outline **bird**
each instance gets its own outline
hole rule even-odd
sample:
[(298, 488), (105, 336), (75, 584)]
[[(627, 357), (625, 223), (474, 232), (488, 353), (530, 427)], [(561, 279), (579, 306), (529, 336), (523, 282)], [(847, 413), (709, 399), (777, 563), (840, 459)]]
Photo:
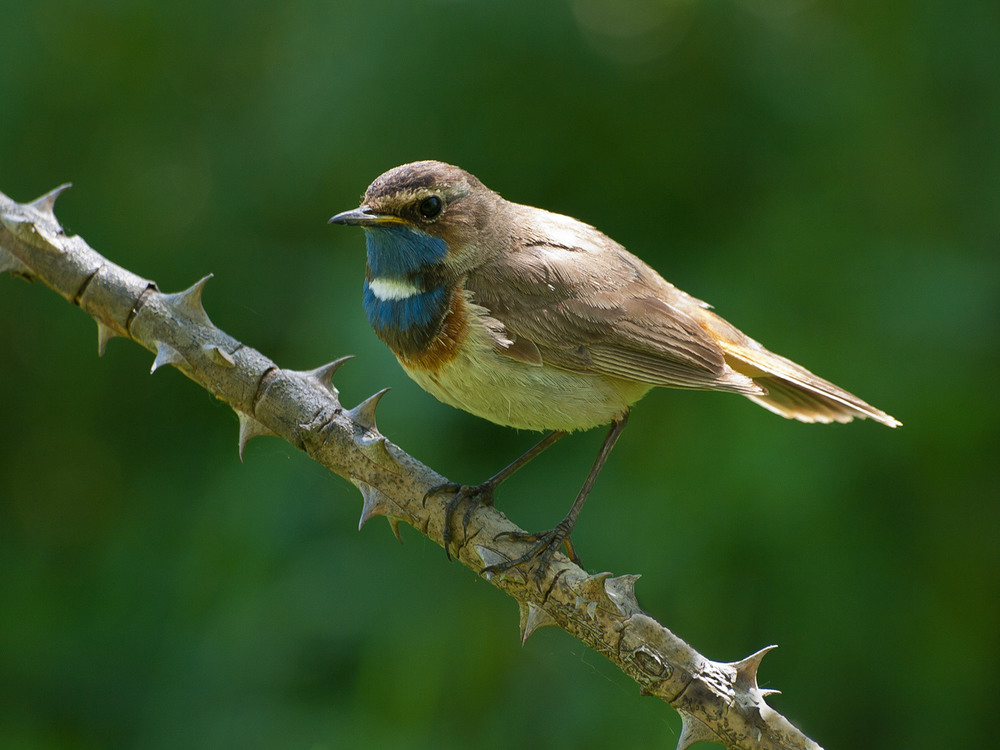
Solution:
[(537, 445), (480, 485), (443, 484), (427, 493), (453, 492), (444, 521), (444, 547), (450, 558), (453, 514), (466, 501), (465, 526), (474, 507), (493, 504), (495, 490), (502, 482), (566, 434), (610, 424), (597, 457), (568, 513), (555, 527), (542, 532), (505, 535), (528, 545), (523, 555), (482, 569), (487, 574), (535, 565), (538, 581), (563, 546), (574, 563), (580, 561), (570, 537), (588, 495), (626, 423), (632, 406), (655, 386), (736, 393), (783, 417), (813, 424), (868, 419), (895, 428), (900, 421), (790, 360), (772, 352), (714, 312), (708, 304), (678, 289), (635, 255), (596, 228), (574, 218), (506, 200), (466, 170), (440, 161), (426, 160), (396, 166), (377, 177), (366, 190), (358, 207), (332, 216), (329, 223), (362, 227), (366, 240), (367, 261), (362, 296), (363, 309), (376, 335), (389, 347), (409, 377), (442, 402), (502, 426), (548, 433)]

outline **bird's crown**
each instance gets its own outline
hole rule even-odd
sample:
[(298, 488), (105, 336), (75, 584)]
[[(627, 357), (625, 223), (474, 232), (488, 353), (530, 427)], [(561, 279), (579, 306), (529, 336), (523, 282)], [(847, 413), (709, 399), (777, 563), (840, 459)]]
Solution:
[(450, 204), (464, 198), (476, 189), (486, 190), (485, 186), (474, 176), (458, 167), (438, 161), (427, 160), (401, 165), (381, 174), (368, 188), (361, 203), (377, 213), (393, 216), (420, 226), (436, 221)]

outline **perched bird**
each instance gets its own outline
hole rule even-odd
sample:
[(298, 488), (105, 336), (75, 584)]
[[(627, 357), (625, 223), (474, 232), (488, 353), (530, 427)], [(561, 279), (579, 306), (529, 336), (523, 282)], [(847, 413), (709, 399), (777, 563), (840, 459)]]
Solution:
[(516, 536), (532, 544), (520, 558), (486, 569), (495, 572), (539, 560), (539, 577), (561, 544), (578, 563), (569, 537), (590, 489), (626, 423), (630, 407), (654, 386), (738, 393), (779, 415), (805, 422), (845, 422), (866, 417), (891, 427), (901, 424), (891, 416), (759, 344), (712, 311), (708, 305), (671, 285), (649, 266), (595, 228), (570, 217), (507, 201), (463, 169), (437, 161), (419, 161), (390, 169), (370, 184), (359, 207), (333, 216), (329, 222), (363, 227), (366, 236), (367, 264), (362, 304), (375, 333), (389, 346), (410, 378), (441, 401), (501, 425), (551, 433), (536, 446), (482, 485), (436, 487), (456, 493), (446, 509), (445, 550), (450, 546), (452, 516), (460, 502), (478, 500), (491, 505), (496, 486), (566, 433), (611, 423), (610, 429), (590, 473), (566, 517), (550, 531)]

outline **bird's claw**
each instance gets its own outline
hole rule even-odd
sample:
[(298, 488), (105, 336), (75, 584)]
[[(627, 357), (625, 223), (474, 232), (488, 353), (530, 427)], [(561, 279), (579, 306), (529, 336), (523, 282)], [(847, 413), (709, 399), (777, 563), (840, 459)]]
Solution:
[(569, 558), (577, 565), (581, 564), (569, 539), (570, 529), (561, 523), (553, 529), (537, 533), (507, 532), (496, 535), (495, 540), (501, 539), (531, 543), (529, 549), (518, 558), (486, 566), (480, 571), (481, 575), (487, 576), (506, 572), (516, 568), (521, 568), (533, 563), (535, 564), (534, 577), (539, 589), (554, 555), (565, 543)]
[(447, 558), (451, 559), (450, 547), (454, 536), (452, 532), (452, 521), (459, 505), (465, 502), (467, 506), (462, 517), (463, 536), (467, 536), (467, 528), (472, 512), (480, 505), (493, 506), (495, 486), (489, 482), (477, 485), (462, 485), (450, 482), (434, 486), (427, 491), (424, 496), (424, 503), (432, 495), (452, 492), (453, 496), (445, 507), (445, 516), (442, 534), (442, 539)]

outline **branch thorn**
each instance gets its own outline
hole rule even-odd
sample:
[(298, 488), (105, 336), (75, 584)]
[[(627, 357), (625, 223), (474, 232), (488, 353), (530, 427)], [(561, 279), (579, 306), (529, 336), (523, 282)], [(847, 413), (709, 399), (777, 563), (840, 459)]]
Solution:
[(765, 647), (737, 662), (731, 663), (728, 665), (736, 669), (736, 677), (735, 686), (750, 691), (759, 691), (757, 683), (757, 672), (764, 656), (769, 652), (777, 647), (776, 644)]
[(28, 204), (33, 209), (58, 225), (60, 225), (54, 214), (54, 208), (55, 202), (64, 191), (71, 187), (72, 183), (65, 183), (43, 195)]
[(400, 544), (404, 544), (399, 529), (400, 519), (396, 517), (387, 515), (386, 518), (395, 537)]
[(168, 344), (161, 341), (157, 341), (157, 351), (154, 360), (150, 369), (150, 374), (152, 374), (161, 367), (172, 364), (179, 364), (185, 361), (183, 356), (178, 351)]
[(684, 750), (699, 742), (719, 742), (719, 737), (703, 722), (690, 713), (681, 709), (677, 709), (682, 719), (682, 727), (676, 748), (676, 750)]
[(212, 278), (214, 274), (208, 274), (189, 288), (181, 292), (164, 295), (164, 301), (168, 306), (206, 327), (213, 327), (212, 323), (204, 309), (202, 302), (202, 292), (208, 281)]
[(332, 382), (333, 376), (342, 365), (349, 360), (354, 358), (354, 355), (345, 355), (333, 361), (312, 370), (301, 372), (300, 374), (314, 381), (319, 383), (322, 388), (332, 393), (335, 398), (339, 396), (339, 392)]
[(390, 389), (384, 388), (366, 399), (347, 412), (350, 419), (356, 424), (366, 430), (378, 432), (375, 417), (375, 411), (378, 404), (381, 399)]
[(105, 352), (107, 344), (111, 339), (119, 336), (119, 334), (113, 329), (101, 321), (97, 319), (98, 333), (98, 354), (101, 358)]
[(207, 358), (215, 364), (228, 369), (233, 369), (236, 365), (235, 360), (231, 354), (215, 344), (205, 344), (202, 348), (205, 353)]
[(538, 629), (546, 626), (557, 625), (556, 620), (542, 608), (532, 602), (528, 602), (518, 601), (519, 606), (521, 643), (523, 647), (529, 637)]
[(641, 576), (637, 574), (627, 574), (609, 578), (604, 581), (604, 587), (608, 597), (622, 615), (627, 617), (642, 611), (635, 596), (635, 583)]
[(611, 578), (611, 572), (603, 572), (587, 577), (580, 583), (576, 599), (577, 607), (586, 604), (587, 615), (592, 618), (598, 605), (602, 609), (619, 609), (609, 595), (606, 584)]
[[(358, 527), (359, 532), (371, 518), (377, 515), (388, 515), (389, 508), (388, 499), (381, 491), (366, 482), (362, 480), (352, 478), (351, 481), (361, 492), (363, 499), (363, 506), (361, 516)], [(398, 529), (396, 529), (397, 537), (398, 538)]]
[(258, 420), (242, 411), (235, 409), (237, 415), (239, 420), (239, 433), (238, 440), (239, 456), (242, 463), (244, 460), (244, 455), (245, 447), (249, 440), (261, 436), (278, 436), (274, 432), (264, 425)]

